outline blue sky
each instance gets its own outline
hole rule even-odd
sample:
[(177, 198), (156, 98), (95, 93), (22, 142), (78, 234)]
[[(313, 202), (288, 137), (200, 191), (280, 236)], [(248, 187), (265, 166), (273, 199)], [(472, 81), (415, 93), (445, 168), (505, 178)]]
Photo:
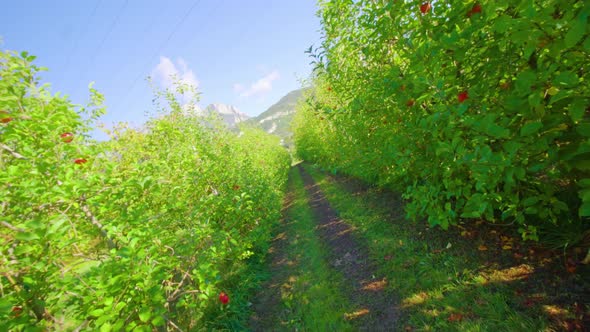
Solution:
[(258, 115), (288, 92), (301, 86), (300, 79), (306, 79), (310, 72), (309, 59), (304, 52), (310, 45), (319, 43), (320, 29), (315, 0), (174, 0), (166, 1), (144, 0), (64, 0), (44, 1), (20, 0), (4, 2), (0, 15), (0, 35), (3, 41), (0, 48), (27, 52), (37, 56), (36, 64), (50, 68), (42, 74), (43, 81), (51, 83), (53, 92), (61, 92), (70, 96), (74, 103), (84, 103), (87, 99), (89, 82), (94, 81), (97, 89), (105, 95), (108, 113), (102, 120), (108, 124), (117, 121), (126, 121), (138, 125), (144, 122), (146, 112), (152, 111), (152, 93), (144, 79), (151, 74), (161, 87), (167, 84), (166, 74), (175, 73), (185, 81), (198, 85), (198, 90), (202, 93), (200, 106), (212, 103), (224, 103), (233, 105), (249, 115)]

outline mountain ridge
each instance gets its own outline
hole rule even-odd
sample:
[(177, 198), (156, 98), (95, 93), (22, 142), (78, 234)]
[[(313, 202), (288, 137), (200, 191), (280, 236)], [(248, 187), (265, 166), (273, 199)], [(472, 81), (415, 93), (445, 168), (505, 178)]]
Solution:
[(287, 146), (291, 146), (292, 134), (290, 127), (291, 122), (296, 111), (297, 102), (303, 97), (303, 93), (309, 88), (301, 88), (289, 92), (272, 105), (265, 111), (260, 114), (245, 121), (247, 123), (261, 128), (265, 131), (280, 137), (283, 144)]

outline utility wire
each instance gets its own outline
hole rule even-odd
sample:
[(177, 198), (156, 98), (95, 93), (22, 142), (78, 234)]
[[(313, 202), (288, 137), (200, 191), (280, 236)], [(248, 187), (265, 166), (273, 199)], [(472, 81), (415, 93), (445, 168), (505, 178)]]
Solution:
[[(180, 27), (181, 27), (192, 12), (201, 2), (201, 0), (196, 0), (182, 18), (177, 23), (173, 29), (167, 37), (161, 44), (157, 50), (151, 55), (146, 62), (141, 68), (145, 68), (149, 66), (153, 58), (157, 56), (170, 41)], [(142, 71), (136, 77), (125, 95), (122, 99), (121, 105), (125, 105), (130, 94), (133, 90), (138, 82), (144, 74)]]
[(74, 40), (74, 44), (71, 50), (68, 52), (65, 64), (63, 73), (64, 77), (66, 77), (70, 70), (70, 62), (74, 53), (76, 53), (80, 39), (84, 39), (85, 38), (88, 31), (88, 27), (92, 22), (99, 6), (100, 6), (102, 0), (98, 0), (95, 5), (87, 21), (86, 22), (85, 28), (80, 36), (81, 37)]
[(128, 0), (125, 0), (124, 4), (122, 6), (119, 10), (114, 20), (112, 21), (110, 26), (107, 32), (103, 37), (98, 47), (94, 53), (92, 55), (91, 61), (90, 61), (88, 66), (86, 66), (84, 71), (82, 75), (79, 77), (79, 81), (83, 80), (87, 73), (89, 68), (93, 67), (94, 65), (95, 60), (97, 56), (101, 51), (103, 46), (117, 24), (121, 15), (121, 14), (126, 7), (128, 3)]
[[(141, 32), (140, 36), (144, 37), (144, 38), (136, 38), (135, 40), (137, 41), (145, 39), (146, 36), (148, 36), (148, 32), (154, 28), (155, 24), (157, 18), (163, 14), (163, 13), (158, 11), (154, 11), (154, 12), (147, 24), (143, 29), (142, 34)], [(125, 76), (124, 70), (119, 70), (116, 79), (113, 81), (118, 82), (124, 81), (123, 80)], [(138, 46), (136, 41), (136, 45), (134, 45), (134, 47), (137, 51), (133, 54), (132, 53), (132, 57), (136, 57), (136, 58), (142, 53)]]

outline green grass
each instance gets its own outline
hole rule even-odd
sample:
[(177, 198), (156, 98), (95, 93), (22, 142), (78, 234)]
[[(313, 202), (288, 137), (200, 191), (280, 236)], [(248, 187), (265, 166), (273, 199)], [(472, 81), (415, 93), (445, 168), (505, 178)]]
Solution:
[(309, 205), (309, 200), (300, 175), (296, 168), (293, 168), (291, 173), (293, 182), (294, 200), (287, 213), (288, 217), (285, 231), (289, 240), (289, 245), (287, 249), (289, 260), (296, 261), (288, 279), (291, 287), (282, 287), (282, 300), (284, 305), (291, 309), (290, 326), (298, 329), (311, 331), (330, 330), (337, 331), (350, 330), (351, 326), (344, 318), (344, 314), (349, 311), (352, 307), (344, 296), (342, 276), (330, 268), (326, 258), (326, 251), (314, 230), (315, 226), (314, 217)]
[(331, 269), (327, 257), (326, 250), (315, 232), (314, 216), (309, 206), (309, 200), (298, 170), (294, 166), (291, 170), (289, 189), (292, 194), (292, 201), (286, 212), (285, 222), (278, 228), (278, 234), (285, 239), (282, 248), (274, 248), (282, 254), (280, 258), (286, 262), (279, 270), (273, 272), (279, 274), (280, 290), (280, 305), (275, 308), (270, 308), (262, 314), (273, 319), (273, 330), (326, 331), (349, 331), (353, 329), (349, 321), (345, 320), (345, 314), (353, 309), (346, 296), (347, 293), (342, 281), (342, 275)]
[[(549, 324), (541, 315), (541, 308), (525, 308), (515, 300), (514, 291), (519, 277), (517, 272), (507, 268), (499, 269), (486, 263), (477, 249), (477, 244), (467, 241), (458, 241), (445, 238), (445, 232), (428, 228), (424, 223), (413, 223), (405, 219), (402, 211), (393, 211), (383, 200), (378, 189), (370, 189), (365, 193), (353, 195), (341, 182), (337, 182), (315, 168), (305, 164), (306, 169), (318, 183), (333, 207), (342, 219), (357, 228), (357, 233), (367, 238), (371, 259), (381, 267), (379, 273), (390, 281), (389, 286), (393, 292), (399, 296), (403, 315), (399, 327), (400, 331), (409, 328), (414, 331), (544, 331)], [(515, 266), (515, 270), (527, 268)]]

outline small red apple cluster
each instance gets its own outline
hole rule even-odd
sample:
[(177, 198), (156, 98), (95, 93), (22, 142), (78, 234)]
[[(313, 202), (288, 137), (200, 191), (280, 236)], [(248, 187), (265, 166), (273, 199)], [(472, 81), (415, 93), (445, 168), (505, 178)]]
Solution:
[[(10, 112), (9, 112), (5, 110), (0, 110), (0, 123), (6, 124), (12, 121), (13, 121), (13, 117), (10, 116)], [(70, 132), (65, 132), (60, 135), (62, 142), (67, 143), (71, 143), (74, 139), (74, 135)], [(74, 164), (81, 165), (87, 162), (87, 160), (83, 158), (78, 158), (74, 160)]]
[(70, 143), (72, 142), (74, 138), (73, 134), (69, 132), (65, 132), (60, 135), (61, 138), (64, 143)]
[(482, 8), (480, 4), (476, 3), (472, 8), (467, 14), (470, 17), (475, 14), (478, 14), (482, 12)]
[[(62, 142), (66, 143), (70, 143), (73, 141), (74, 137), (74, 135), (70, 132), (65, 132), (60, 135)], [(87, 161), (87, 159), (83, 158), (78, 158), (74, 160), (74, 163), (78, 165), (82, 165), (86, 163)]]
[(426, 14), (428, 12), (432, 9), (430, 2), (425, 2), (420, 6), (420, 10), (422, 14)]
[(5, 123), (5, 124), (10, 122), (14, 119), (11, 117), (10, 116), (10, 112), (9, 112), (5, 110), (0, 110), (0, 123)]
[(22, 306), (14, 306), (11, 311), (14, 316), (15, 317), (19, 317), (21, 314), (23, 310)]
[(470, 97), (468, 97), (468, 93), (467, 91), (463, 91), (458, 94), (458, 100), (461, 104), (462, 103)]
[(219, 301), (223, 304), (225, 305), (226, 304), (229, 302), (229, 297), (226, 293), (222, 292), (219, 295)]

